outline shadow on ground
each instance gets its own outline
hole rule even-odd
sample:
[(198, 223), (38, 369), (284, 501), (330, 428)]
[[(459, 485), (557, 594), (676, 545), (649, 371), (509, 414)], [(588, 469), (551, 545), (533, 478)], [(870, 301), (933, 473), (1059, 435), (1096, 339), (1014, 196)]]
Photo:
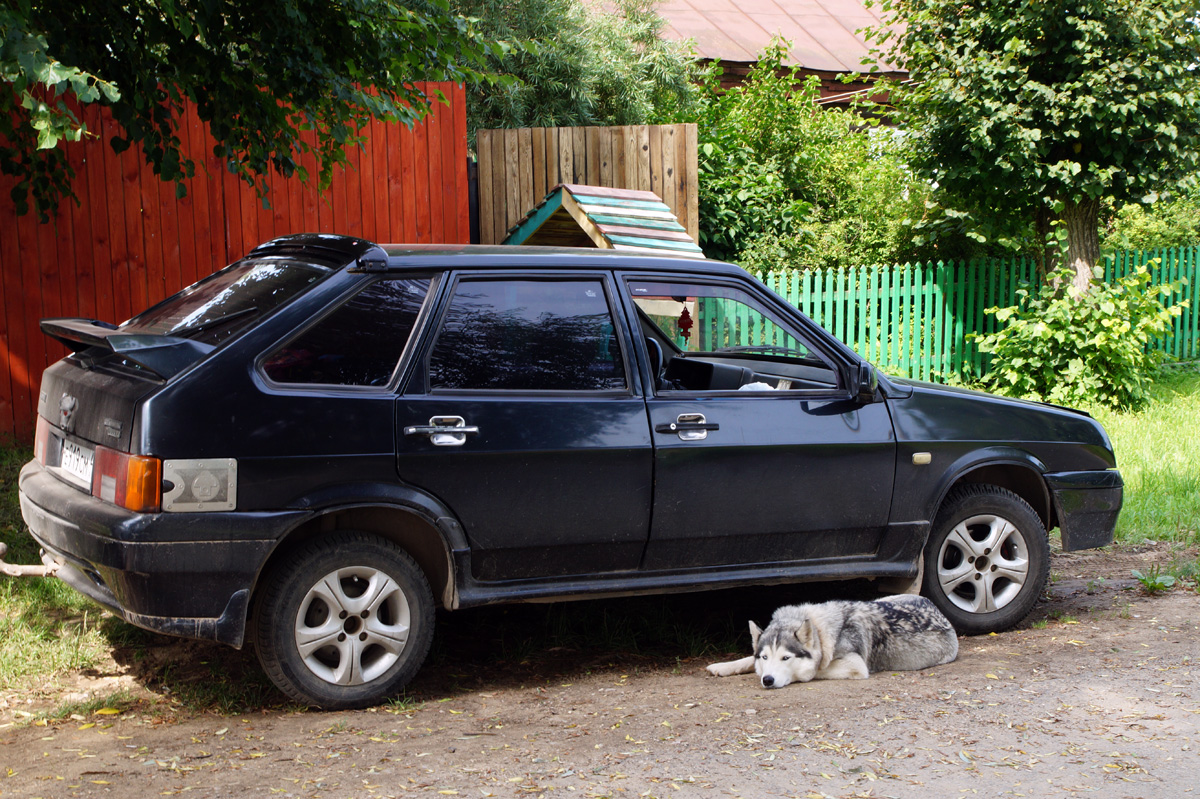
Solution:
[[(399, 701), (425, 702), (469, 691), (492, 690), (570, 680), (587, 674), (671, 668), (682, 659), (711, 656), (717, 659), (749, 649), (748, 619), (765, 625), (778, 605), (838, 598), (868, 598), (876, 595), (867, 582), (745, 588), (697, 593), (558, 603), (507, 605), (438, 613), (434, 643), (427, 663)], [(146, 632), (113, 619), (105, 625), (118, 668), (132, 676), (139, 687), (198, 712), (242, 713), (287, 706), (287, 700), (272, 686), (260, 668), (251, 646), (239, 651), (216, 643), (179, 639)]]

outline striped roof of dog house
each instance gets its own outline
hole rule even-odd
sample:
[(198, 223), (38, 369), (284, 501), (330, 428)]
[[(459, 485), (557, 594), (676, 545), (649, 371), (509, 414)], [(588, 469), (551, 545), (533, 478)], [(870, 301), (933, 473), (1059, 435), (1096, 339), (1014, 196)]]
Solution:
[(676, 255), (704, 259), (703, 253), (667, 205), (654, 192), (572, 184), (559, 184), (534, 208), (512, 227), (502, 243), (508, 245), (530, 245), (591, 247), (643, 253)]

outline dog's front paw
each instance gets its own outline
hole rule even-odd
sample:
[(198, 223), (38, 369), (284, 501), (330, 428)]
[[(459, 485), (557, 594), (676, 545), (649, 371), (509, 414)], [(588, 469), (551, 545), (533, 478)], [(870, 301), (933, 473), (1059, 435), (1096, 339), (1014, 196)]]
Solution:
[(752, 656), (735, 661), (711, 664), (705, 668), (712, 676), (722, 677), (731, 676), (737, 674), (747, 673), (754, 670), (754, 657)]

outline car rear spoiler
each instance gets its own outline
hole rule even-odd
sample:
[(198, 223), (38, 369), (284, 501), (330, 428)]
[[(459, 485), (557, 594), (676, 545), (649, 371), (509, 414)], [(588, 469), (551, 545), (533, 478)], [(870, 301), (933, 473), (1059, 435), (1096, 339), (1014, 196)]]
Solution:
[(121, 334), (117, 327), (106, 322), (82, 318), (52, 318), (41, 320), (40, 325), (43, 332), (76, 352), (92, 347), (104, 347), (165, 379), (171, 378), (211, 352), (215, 346), (180, 337), (146, 334)]

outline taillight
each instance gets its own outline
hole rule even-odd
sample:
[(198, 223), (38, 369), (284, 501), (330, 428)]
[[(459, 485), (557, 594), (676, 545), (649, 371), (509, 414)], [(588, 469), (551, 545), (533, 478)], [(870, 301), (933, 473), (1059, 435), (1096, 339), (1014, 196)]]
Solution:
[(38, 415), (36, 423), (34, 445), (34, 457), (37, 462), (43, 466), (47, 465), (47, 456), (50, 433), (50, 426), (46, 419)]
[(162, 477), (162, 462), (158, 458), (128, 454), (102, 446), (96, 446), (92, 481), (92, 495), (135, 512), (157, 512), (161, 505)]

